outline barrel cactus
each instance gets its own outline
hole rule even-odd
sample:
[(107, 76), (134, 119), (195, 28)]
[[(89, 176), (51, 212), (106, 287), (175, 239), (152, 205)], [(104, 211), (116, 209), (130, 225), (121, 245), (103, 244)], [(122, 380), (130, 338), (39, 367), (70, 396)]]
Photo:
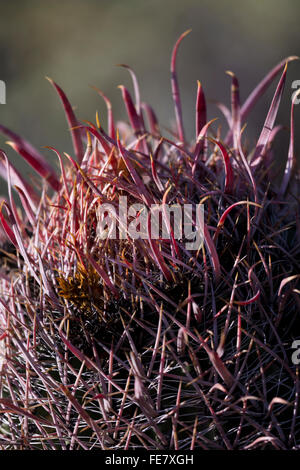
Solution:
[[(100, 90), (96, 90), (107, 105), (107, 127), (97, 115), (94, 123), (78, 120), (63, 90), (49, 78), (63, 105), (73, 141), (74, 155), (69, 155), (49, 146), (57, 159), (57, 172), (47, 161), (46, 157), (23, 138), (1, 125), (0, 129), (9, 139), (8, 144), (39, 174), (39, 184), (29, 183), (9, 161), (4, 150), (0, 151), (0, 175), (7, 180), (8, 198), (2, 198), (0, 216), (2, 226), (0, 279), (0, 449), (103, 449), (191, 450), (198, 449), (300, 449), (298, 356), (293, 348), (300, 328), (299, 273), (300, 258), (299, 177), (294, 149), (294, 108), (298, 98), (296, 94), (291, 103), (290, 140), (284, 175), (274, 179), (274, 140), (282, 128), (275, 121), (285, 83), (288, 64), (297, 57), (289, 57), (278, 64), (256, 87), (244, 103), (240, 104), (238, 78), (230, 71), (231, 109), (218, 103), (227, 120), (228, 130), (221, 129), (216, 120), (208, 121), (205, 95), (201, 82), (195, 89), (195, 139), (189, 143), (185, 137), (176, 67), (177, 51), (185, 33), (175, 43), (171, 59), (171, 80), (176, 122), (175, 129), (163, 135), (153, 107), (141, 101), (137, 79), (133, 71), (126, 66), (133, 80), (134, 98), (124, 86), (120, 87), (129, 122), (115, 123), (110, 101)], [(197, 229), (195, 208), (203, 207), (202, 240), (197, 249), (190, 249), (184, 234), (178, 238), (166, 211), (169, 206), (192, 207), (191, 224)], [(244, 126), (253, 107), (277, 76), (279, 81), (262, 130), (252, 150), (245, 146)], [(162, 205), (161, 218), (167, 229), (167, 234), (152, 237), (150, 211), (152, 205)], [(122, 202), (140, 209), (123, 214)], [(108, 233), (116, 219), (119, 223), (114, 238)], [(114, 217), (108, 214), (107, 206), (115, 209)]]

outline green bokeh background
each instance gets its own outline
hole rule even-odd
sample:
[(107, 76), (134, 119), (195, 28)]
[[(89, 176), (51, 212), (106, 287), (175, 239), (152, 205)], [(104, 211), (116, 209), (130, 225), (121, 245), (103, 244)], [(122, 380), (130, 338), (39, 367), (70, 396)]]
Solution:
[[(95, 120), (95, 110), (99, 111), (102, 123), (106, 123), (105, 105), (89, 85), (96, 85), (111, 98), (117, 120), (126, 118), (118, 84), (122, 83), (132, 89), (130, 78), (127, 71), (115, 65), (119, 63), (127, 63), (137, 72), (143, 100), (150, 102), (155, 109), (162, 124), (170, 127), (174, 118), (170, 87), (169, 64), (172, 47), (180, 34), (191, 27), (192, 32), (181, 45), (178, 61), (179, 82), (181, 89), (186, 130), (189, 137), (194, 136), (194, 111), (197, 79), (201, 80), (208, 99), (216, 99), (230, 106), (230, 79), (224, 72), (229, 69), (236, 73), (240, 81), (242, 101), (270, 68), (288, 55), (300, 55), (300, 0), (264, 0), (260, 1), (172, 0), (13, 0), (9, 2), (1, 0), (0, 6), (0, 79), (5, 81), (7, 88), (7, 104), (0, 106), (0, 122), (30, 140), (38, 148), (49, 144), (61, 151), (72, 152), (70, 135), (58, 97), (44, 77), (49, 75), (64, 89), (75, 109), (79, 119)], [(275, 88), (275, 83), (249, 118), (247, 133), (251, 144), (259, 133)], [(277, 121), (288, 127), (293, 80), (300, 79), (300, 62), (290, 64), (284, 97)], [(6, 150), (10, 158), (19, 169), (28, 174), (32, 171), (5, 143), (6, 138), (0, 135), (0, 147)], [(288, 144), (288, 129), (276, 142), (277, 158), (283, 166)], [(213, 104), (209, 104), (209, 118), (221, 115)], [(300, 105), (296, 112), (296, 134), (300, 121)], [(4, 195), (6, 184), (0, 181), (0, 193)], [(49, 160), (54, 161), (50, 151), (42, 150)], [(299, 139), (296, 140), (296, 153), (299, 154)]]

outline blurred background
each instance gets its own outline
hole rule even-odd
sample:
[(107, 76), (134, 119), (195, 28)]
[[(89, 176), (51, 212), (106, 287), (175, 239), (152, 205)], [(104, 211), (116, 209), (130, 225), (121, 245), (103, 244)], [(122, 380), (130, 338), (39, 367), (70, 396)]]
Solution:
[[(194, 136), (194, 114), (197, 80), (201, 80), (208, 100), (220, 100), (230, 107), (230, 77), (225, 74), (226, 70), (234, 70), (240, 81), (242, 103), (253, 88), (274, 65), (289, 55), (300, 55), (300, 0), (229, 0), (225, 1), (209, 0), (44, 0), (0, 1), (0, 79), (6, 83), (6, 104), (0, 104), (0, 122), (29, 140), (39, 149), (43, 146), (50, 145), (72, 154), (70, 134), (59, 99), (45, 76), (50, 76), (63, 88), (74, 107), (78, 118), (95, 121), (95, 110), (99, 111), (101, 122), (106, 125), (106, 110), (101, 99), (89, 85), (96, 85), (111, 99), (116, 119), (126, 118), (120, 90), (116, 87), (121, 83), (133, 90), (128, 72), (115, 64), (124, 63), (129, 65), (137, 72), (143, 100), (152, 104), (162, 124), (169, 128), (175, 119), (171, 95), (169, 66), (172, 47), (181, 33), (192, 27), (192, 32), (181, 45), (178, 58), (178, 70), (186, 132), (189, 138)], [(283, 165), (287, 156), (289, 117), (292, 91), (290, 83), (300, 78), (300, 62), (290, 63), (284, 96), (277, 121), (287, 126), (275, 144), (278, 162)], [(278, 78), (249, 117), (247, 133), (250, 145), (260, 133)], [(0, 135), (0, 147), (6, 150), (10, 158), (23, 173), (31, 173), (29, 167), (5, 144), (6, 138)], [(213, 103), (209, 103), (208, 118), (221, 115)], [(300, 105), (295, 107), (296, 133), (300, 122)], [(43, 153), (54, 163), (54, 158), (50, 151), (43, 149)], [(0, 181), (0, 194), (6, 193), (6, 183)], [(296, 143), (296, 154), (300, 153), (299, 137)]]

